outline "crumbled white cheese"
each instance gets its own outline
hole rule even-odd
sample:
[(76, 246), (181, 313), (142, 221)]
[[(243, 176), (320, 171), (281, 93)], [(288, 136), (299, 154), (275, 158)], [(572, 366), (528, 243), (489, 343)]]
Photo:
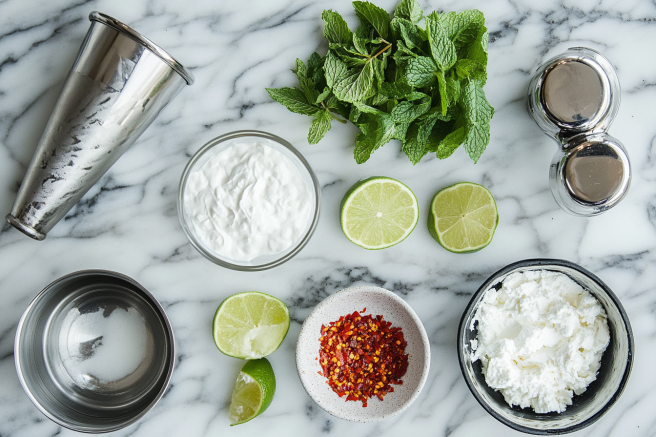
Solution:
[(509, 405), (517, 405), (523, 408), (531, 406), (536, 413), (561, 412), (571, 405), (573, 395), (583, 393), (591, 382), (595, 380), (599, 369), (602, 355), (608, 345), (610, 336), (604, 309), (592, 295), (564, 274), (543, 270), (512, 273), (503, 282), (499, 290), (489, 289), (478, 307), (470, 329), (477, 323), (478, 337), (471, 342), (472, 362), (480, 359), (487, 385), (501, 392)]

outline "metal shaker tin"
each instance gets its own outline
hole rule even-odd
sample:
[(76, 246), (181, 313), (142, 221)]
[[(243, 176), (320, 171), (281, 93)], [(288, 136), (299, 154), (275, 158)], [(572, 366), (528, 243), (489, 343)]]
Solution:
[(537, 71), (530, 83), (528, 93), (528, 110), (534, 120), (545, 133), (556, 140), (559, 146), (552, 161), (550, 172), (550, 187), (555, 200), (563, 210), (577, 216), (592, 216), (602, 213), (616, 205), (626, 194), (630, 185), (631, 173), (628, 155), (623, 145), (616, 139), (605, 133), (616, 116), (620, 102), (620, 85), (615, 69), (605, 57), (592, 49), (577, 47), (568, 50), (544, 63)]

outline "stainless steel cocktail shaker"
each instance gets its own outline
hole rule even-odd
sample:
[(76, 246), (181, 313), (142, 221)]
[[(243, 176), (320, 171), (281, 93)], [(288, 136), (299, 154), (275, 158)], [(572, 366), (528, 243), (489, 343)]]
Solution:
[(178, 93), (185, 85), (191, 85), (194, 80), (192, 74), (161, 48), (126, 25), (104, 14), (92, 12), (89, 17), (91, 25), (65, 83), (29, 166), (11, 211), (5, 218), (11, 225), (34, 239), (43, 240), (55, 224), (64, 216), (146, 129), (159, 113)]
[(542, 130), (557, 141), (559, 146), (550, 166), (550, 187), (555, 200), (562, 209), (576, 216), (592, 216), (605, 212), (623, 199), (629, 188), (631, 176), (630, 164), (627, 152), (620, 142), (606, 133), (617, 113), (620, 102), (620, 86), (616, 71), (606, 58), (596, 51), (586, 48), (573, 48), (549, 60), (538, 69), (529, 86), (528, 105), (529, 113)]

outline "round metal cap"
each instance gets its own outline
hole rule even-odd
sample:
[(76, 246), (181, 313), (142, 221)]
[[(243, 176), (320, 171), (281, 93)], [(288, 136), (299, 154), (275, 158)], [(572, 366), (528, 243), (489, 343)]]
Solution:
[(565, 210), (575, 215), (584, 216), (592, 216), (606, 211), (614, 206), (622, 200), (628, 191), (631, 177), (630, 163), (626, 150), (618, 140), (604, 133), (597, 134), (581, 134), (574, 137), (567, 143), (567, 147), (561, 152), (557, 153), (552, 163), (550, 179), (552, 192), (558, 204)]
[(598, 52), (587, 48), (571, 48), (566, 52), (547, 61), (538, 69), (529, 86), (529, 112), (538, 125), (549, 135), (561, 141), (582, 132), (598, 132), (607, 130), (618, 111), (620, 100), (620, 87), (616, 72), (608, 60)]

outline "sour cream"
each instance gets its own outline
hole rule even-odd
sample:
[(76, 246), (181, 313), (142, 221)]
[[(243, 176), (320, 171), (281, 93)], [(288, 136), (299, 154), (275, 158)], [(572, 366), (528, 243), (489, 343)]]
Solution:
[[(190, 229), (205, 249), (223, 258), (240, 262), (249, 262), (259, 257), (281, 253), (292, 247), (307, 230), (312, 210), (312, 198), (308, 185), (299, 170), (290, 159), (272, 145), (270, 140), (260, 139), (235, 139), (227, 149), (219, 150), (204, 163), (191, 171), (188, 176), (183, 195), (183, 206)], [(212, 149), (205, 153), (212, 154)]]

